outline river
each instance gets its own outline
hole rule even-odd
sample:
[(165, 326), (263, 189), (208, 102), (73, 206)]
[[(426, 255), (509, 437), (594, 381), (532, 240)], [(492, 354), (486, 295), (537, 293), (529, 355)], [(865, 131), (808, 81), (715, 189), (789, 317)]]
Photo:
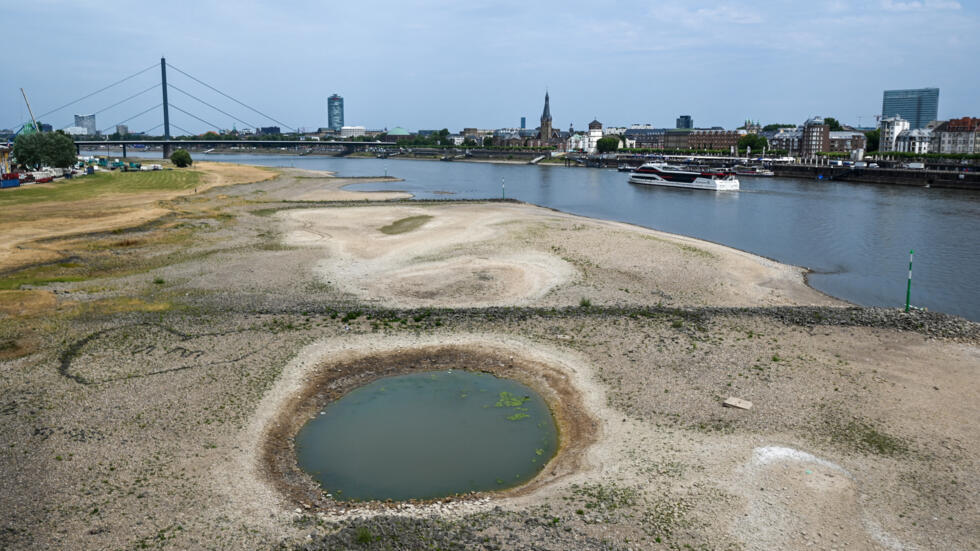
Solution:
[(742, 177), (740, 192), (713, 192), (628, 184), (626, 174), (613, 170), (481, 163), (349, 158), (243, 155), (198, 155), (198, 159), (336, 171), (341, 176), (376, 176), (388, 173), (406, 180), (398, 183), (357, 184), (350, 189), (366, 190), (397, 189), (409, 191), (419, 198), (500, 198), (502, 179), (507, 197), (584, 216), (619, 221), (707, 240), (810, 269), (809, 284), (818, 290), (857, 304), (896, 307), (904, 306), (910, 249), (915, 251), (911, 300), (913, 306), (954, 314), (980, 322), (980, 196), (979, 192), (768, 177)]

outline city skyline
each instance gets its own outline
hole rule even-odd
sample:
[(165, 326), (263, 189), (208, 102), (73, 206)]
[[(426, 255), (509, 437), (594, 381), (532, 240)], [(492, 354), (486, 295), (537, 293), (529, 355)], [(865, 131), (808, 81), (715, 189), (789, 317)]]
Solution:
[[(735, 128), (748, 118), (766, 123), (799, 123), (814, 115), (834, 117), (846, 124), (873, 126), (885, 89), (940, 87), (939, 119), (978, 115), (975, 92), (980, 86), (980, 75), (959, 68), (970, 65), (980, 42), (974, 31), (980, 14), (976, 5), (943, 0), (857, 2), (827, 1), (806, 6), (701, 2), (682, 8), (666, 2), (621, 2), (602, 10), (585, 3), (529, 5), (514, 3), (466, 5), (430, 1), (412, 8), (391, 3), (381, 10), (310, 3), (279, 8), (262, 2), (230, 13), (215, 2), (203, 2), (190, 20), (177, 9), (164, 12), (136, 4), (53, 1), (0, 7), (13, 41), (37, 41), (30, 29), (45, 28), (45, 38), (24, 61), (10, 62), (0, 94), (0, 127), (12, 127), (29, 119), (19, 88), (23, 85), (38, 115), (167, 57), (170, 62), (297, 128), (328, 127), (325, 100), (335, 90), (345, 98), (345, 124), (372, 128), (517, 127), (522, 116), (536, 122), (544, 90), (551, 91), (554, 128), (583, 127), (595, 116), (606, 125), (650, 124), (670, 129), (680, 114), (691, 114), (697, 126)], [(81, 102), (42, 121), (60, 129), (71, 124), (73, 113), (97, 113), (100, 126), (109, 128), (155, 103), (152, 92), (103, 113), (98, 110), (152, 85), (159, 72), (150, 71), (96, 102)], [(151, 113), (127, 123), (133, 132), (158, 125), (159, 114)], [(171, 111), (175, 124), (202, 133), (210, 127)], [(543, 48), (537, 34), (541, 28), (555, 29), (558, 45)], [(208, 121), (225, 128), (243, 125), (213, 112)], [(152, 28), (123, 22), (158, 19)], [(225, 110), (230, 104), (219, 97), (205, 97)], [(219, 22), (227, 27), (230, 37), (212, 31)], [(276, 124), (255, 116), (255, 127)], [(177, 94), (170, 101), (191, 103)], [(138, 46), (118, 48), (121, 40)]]

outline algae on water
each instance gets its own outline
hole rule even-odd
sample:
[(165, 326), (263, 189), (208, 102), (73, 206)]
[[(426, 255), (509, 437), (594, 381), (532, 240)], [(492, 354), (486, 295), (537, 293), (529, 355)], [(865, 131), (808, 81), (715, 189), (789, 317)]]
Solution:
[(531, 397), (527, 396), (520, 397), (507, 391), (504, 391), (499, 393), (499, 400), (496, 402), (495, 407), (520, 407)]

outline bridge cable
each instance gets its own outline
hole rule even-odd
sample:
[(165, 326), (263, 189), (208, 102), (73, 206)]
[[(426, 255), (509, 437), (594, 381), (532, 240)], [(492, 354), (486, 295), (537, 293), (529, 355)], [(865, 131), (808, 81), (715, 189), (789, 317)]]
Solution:
[[(92, 114), (96, 115), (108, 110), (121, 104), (125, 102), (135, 98), (158, 87), (161, 84), (157, 83), (142, 91), (130, 96), (111, 105), (95, 112)], [(63, 130), (71, 126), (74, 126), (74, 123), (73, 123), (61, 128)]]
[(171, 126), (185, 133), (185, 135), (190, 136), (196, 136), (194, 133), (182, 128), (171, 122)]
[(116, 123), (105, 128), (101, 131), (103, 134), (107, 130), (127, 122), (149, 112), (153, 110), (162, 106), (162, 102), (154, 106), (128, 118), (122, 121)]
[(143, 131), (143, 134), (147, 134), (152, 131), (163, 126), (163, 123), (161, 123), (153, 127)]
[(197, 120), (215, 128), (220, 132), (221, 128), (216, 125), (198, 117), (185, 110), (180, 108), (172, 103), (169, 103), (170, 107), (172, 107), (177, 110)]
[(35, 118), (39, 119), (68, 107), (124, 82), (142, 74), (160, 65), (156, 63), (148, 67), (131, 75), (93, 92), (80, 98), (45, 113), (40, 114)]
[(189, 78), (226, 97), (262, 116), (279, 124), (282, 126), (295, 132), (296, 128), (290, 126), (244, 103), (208, 84), (194, 77), (167, 62), (167, 66)]
[(238, 118), (220, 109), (173, 85), (168, 83), (168, 87), (172, 88), (177, 91), (182, 93), (199, 102), (239, 122), (246, 125), (247, 127), (258, 128), (257, 126), (248, 122)]

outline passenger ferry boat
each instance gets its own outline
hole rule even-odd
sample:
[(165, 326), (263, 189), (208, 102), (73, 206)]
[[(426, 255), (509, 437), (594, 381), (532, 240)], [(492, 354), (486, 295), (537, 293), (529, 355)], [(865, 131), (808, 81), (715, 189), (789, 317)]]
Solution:
[(629, 179), (630, 183), (639, 184), (656, 185), (694, 189), (717, 190), (739, 190), (739, 182), (732, 171), (714, 170), (703, 172), (695, 172), (662, 163), (646, 163), (632, 172)]

